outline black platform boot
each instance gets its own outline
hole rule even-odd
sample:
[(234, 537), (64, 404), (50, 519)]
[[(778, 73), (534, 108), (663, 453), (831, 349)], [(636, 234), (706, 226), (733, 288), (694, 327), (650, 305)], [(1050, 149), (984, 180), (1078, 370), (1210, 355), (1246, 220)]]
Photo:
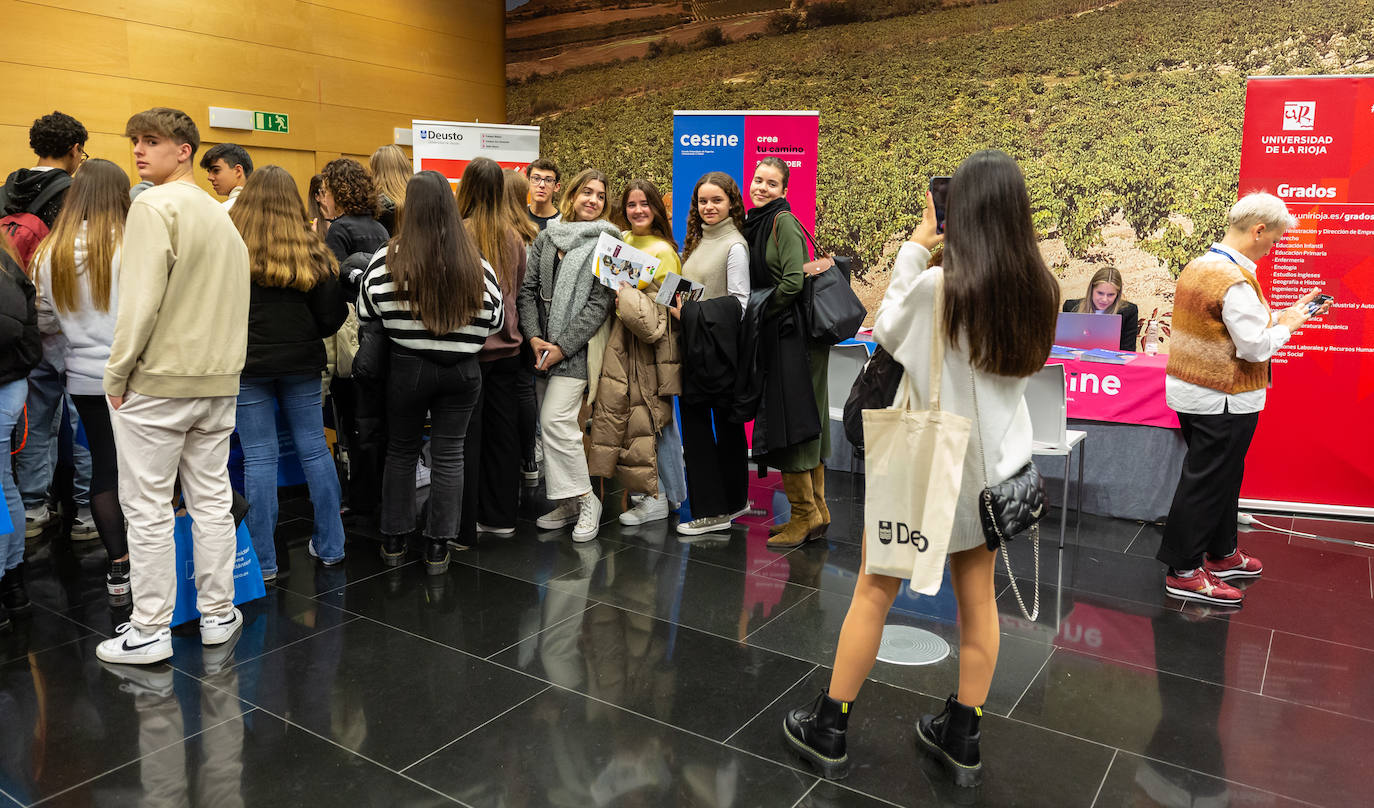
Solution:
[(447, 571), (450, 562), (448, 542), (444, 539), (435, 539), (426, 537), (424, 557), (426, 572), (430, 575), (440, 575)]
[(382, 540), (380, 551), (381, 560), (385, 566), (398, 566), (403, 562), (407, 551), (409, 534), (402, 534), (396, 535), (384, 534)]
[(852, 702), (842, 702), (831, 699), (826, 691), (821, 691), (812, 707), (795, 709), (788, 712), (784, 720), (784, 736), (790, 748), (800, 756), (812, 764), (822, 777), (833, 780), (843, 779), (849, 772), (849, 760), (846, 747), (847, 723)]
[(956, 785), (963, 787), (974, 787), (981, 784), (983, 770), (980, 754), (980, 721), (982, 714), (981, 708), (965, 706), (952, 695), (947, 698), (945, 709), (939, 716), (925, 715), (918, 721), (917, 736), (919, 745), (939, 761), (949, 772)]
[(16, 567), (5, 572), (0, 580), (0, 600), (7, 609), (16, 613), (26, 611), (32, 606), (24, 586), (23, 575), (24, 564), (22, 563)]

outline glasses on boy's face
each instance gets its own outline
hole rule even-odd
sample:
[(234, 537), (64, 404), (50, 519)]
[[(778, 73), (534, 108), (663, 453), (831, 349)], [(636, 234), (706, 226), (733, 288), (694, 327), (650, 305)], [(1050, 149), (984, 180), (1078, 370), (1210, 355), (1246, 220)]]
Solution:
[(81, 161), (84, 162), (89, 159), (89, 155), (85, 152), (84, 148), (80, 151), (81, 157)]
[(547, 186), (556, 184), (556, 178), (552, 177), (542, 176), (537, 175), (530, 178), (531, 184), (538, 186)]

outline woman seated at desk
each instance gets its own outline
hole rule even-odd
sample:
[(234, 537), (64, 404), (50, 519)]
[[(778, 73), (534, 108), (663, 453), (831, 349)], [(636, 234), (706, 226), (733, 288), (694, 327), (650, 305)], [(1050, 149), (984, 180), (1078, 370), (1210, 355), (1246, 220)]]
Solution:
[(1123, 351), (1136, 351), (1139, 326), (1138, 307), (1125, 299), (1122, 293), (1124, 288), (1121, 273), (1113, 267), (1106, 267), (1097, 271), (1091, 278), (1086, 295), (1081, 298), (1064, 301), (1062, 312), (1070, 313), (1120, 314), (1122, 318), (1119, 349)]

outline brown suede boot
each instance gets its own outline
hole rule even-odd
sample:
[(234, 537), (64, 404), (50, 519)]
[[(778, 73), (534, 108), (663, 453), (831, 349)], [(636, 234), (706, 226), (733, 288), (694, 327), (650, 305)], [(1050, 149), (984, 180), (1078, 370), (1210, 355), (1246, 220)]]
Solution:
[(783, 477), (785, 491), (791, 507), (790, 519), (780, 532), (769, 538), (767, 545), (774, 548), (785, 547), (796, 547), (815, 537), (815, 532), (821, 524), (814, 502), (811, 472), (792, 473), (784, 472)]
[(820, 524), (815, 533), (814, 538), (824, 538), (831, 521), (831, 516), (825, 499), (825, 468), (823, 462), (811, 471), (812, 487), (814, 496), (813, 501), (817, 511)]

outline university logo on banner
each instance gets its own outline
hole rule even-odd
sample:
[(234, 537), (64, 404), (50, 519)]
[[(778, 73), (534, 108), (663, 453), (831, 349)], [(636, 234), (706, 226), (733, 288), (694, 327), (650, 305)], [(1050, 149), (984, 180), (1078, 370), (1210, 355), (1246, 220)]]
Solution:
[(1282, 129), (1286, 131), (1309, 131), (1314, 129), (1316, 103), (1311, 101), (1287, 101), (1284, 106)]

